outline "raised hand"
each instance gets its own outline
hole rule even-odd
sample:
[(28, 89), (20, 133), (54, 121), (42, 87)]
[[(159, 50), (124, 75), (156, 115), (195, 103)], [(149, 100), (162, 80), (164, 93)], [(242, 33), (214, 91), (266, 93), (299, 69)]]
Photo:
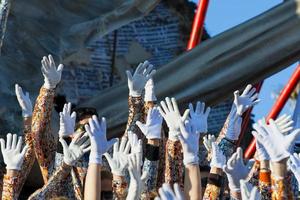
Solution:
[(279, 117), (274, 121), (276, 125), (282, 134), (286, 135), (287, 134), (293, 129), (293, 125), (294, 121), (293, 121), (291, 116), (286, 114), (283, 115)]
[(64, 66), (61, 63), (56, 69), (56, 66), (53, 58), (51, 54), (50, 56), (49, 54), (48, 59), (45, 55), (41, 61), (42, 66), (41, 69), (42, 73), (44, 77), (44, 87), (48, 89), (54, 89), (60, 81), (62, 72)]
[(160, 139), (161, 137), (161, 133), (162, 121), (163, 119), (159, 112), (158, 108), (154, 107), (149, 109), (147, 116), (146, 124), (144, 124), (139, 121), (136, 122), (136, 124), (141, 130), (147, 139)]
[(291, 170), (295, 176), (297, 180), (299, 186), (300, 182), (300, 154), (295, 153), (292, 155), (290, 155), (290, 160), (289, 158), (288, 164)]
[(93, 115), (89, 120), (89, 125), (85, 124), (85, 129), (87, 132), (89, 136), (91, 145), (91, 150), (89, 159), (89, 163), (100, 164), (102, 164), (102, 155), (107, 152), (112, 145), (116, 142), (117, 142), (117, 139), (112, 139), (108, 141), (107, 142), (106, 131), (106, 121), (104, 117), (101, 119), (100, 124), (97, 117), (98, 116)]
[(253, 186), (249, 183), (248, 183), (244, 180), (240, 180), (241, 190), (241, 192), (242, 200), (257, 200), (261, 199), (261, 197), (258, 189), (256, 189), (258, 188)]
[(24, 95), (22, 88), (17, 84), (15, 84), (15, 91), (17, 99), (22, 110), (22, 116), (25, 117), (30, 117), (32, 116), (32, 112), (33, 108), (29, 95), (29, 94), (27, 91)]
[(189, 121), (187, 119), (184, 124), (181, 120), (180, 123), (180, 133), (178, 136), (179, 139), (181, 143), (183, 151), (183, 161), (184, 165), (193, 164), (198, 164), (199, 162), (198, 152), (199, 150), (199, 143), (200, 133), (198, 132), (194, 132), (192, 131), (192, 127)]
[(160, 197), (156, 197), (155, 200), (184, 200), (184, 196), (181, 190), (179, 185), (176, 182), (174, 185), (174, 192), (173, 190), (169, 184), (166, 183), (165, 182), (159, 190), (159, 193)]
[(128, 142), (126, 137), (122, 137), (120, 145), (119, 143), (119, 139), (117, 139), (117, 141), (113, 146), (113, 154), (112, 158), (108, 152), (104, 153), (104, 155), (108, 162), (110, 166), (112, 174), (119, 176), (125, 176), (125, 170), (127, 167), (128, 163), (128, 159), (130, 148), (130, 143)]
[(214, 167), (222, 169), (222, 168), (226, 163), (226, 158), (221, 149), (219, 149), (219, 146), (214, 142), (212, 142), (212, 156), (210, 164), (211, 167)]
[(290, 153), (289, 152), (293, 146), (296, 138), (300, 133), (300, 129), (298, 129), (294, 130), (291, 134), (287, 135), (283, 135), (281, 131), (276, 124), (271, 118), (269, 121), (269, 125), (267, 125), (265, 119), (262, 119), (253, 125), (253, 128), (256, 130), (251, 132), (257, 140), (263, 145), (270, 157), (271, 161), (276, 162), (277, 162), (286, 158), (289, 157)]
[(238, 90), (234, 92), (234, 105), (236, 106), (237, 112), (237, 113), (240, 117), (246, 110), (255, 105), (260, 101), (258, 98), (258, 94), (253, 86), (249, 84), (246, 87), (242, 94), (243, 95), (239, 95), (239, 91)]
[(129, 95), (135, 97), (141, 96), (143, 90), (148, 80), (152, 78), (152, 77), (156, 72), (156, 70), (153, 70), (153, 65), (152, 65), (147, 61), (143, 62), (145, 63), (140, 63), (136, 69), (134, 74), (132, 75), (130, 71), (126, 71), (127, 77), (128, 79)]
[(76, 113), (74, 112), (73, 111), (71, 115), (71, 103), (69, 103), (64, 105), (63, 110), (64, 111), (60, 112), (60, 124), (59, 135), (60, 137), (64, 137), (72, 135), (74, 133), (75, 129)]
[(210, 107), (207, 107), (205, 110), (205, 103), (203, 102), (198, 101), (196, 105), (195, 111), (192, 104), (190, 102), (189, 106), (190, 114), (190, 119), (189, 119), (192, 126), (193, 131), (195, 131), (201, 133), (207, 133), (208, 129), (207, 121), (209, 113), (210, 113)]
[(131, 154), (128, 159), (128, 169), (130, 177), (130, 182), (128, 190), (128, 194), (126, 200), (134, 200), (139, 199), (145, 185), (145, 181), (146, 181), (148, 176), (148, 172), (146, 171), (142, 174), (141, 175), (141, 170), (142, 160), (139, 158), (142, 157), (142, 152), (138, 154)]
[(68, 165), (73, 166), (77, 160), (79, 160), (86, 152), (90, 151), (91, 147), (90, 148), (90, 143), (88, 135), (86, 133), (83, 135), (79, 134), (73, 138), (69, 146), (67, 145), (66, 141), (62, 138), (59, 139), (60, 143), (62, 144), (64, 157), (63, 156), (64, 162)]
[(243, 153), (241, 148), (239, 147), (235, 153), (231, 156), (227, 162), (227, 164), (223, 166), (223, 170), (226, 174), (228, 179), (229, 185), (230, 190), (236, 192), (240, 191), (240, 180), (246, 178), (249, 172), (249, 170), (245, 164), (244, 165), (243, 157)]
[(208, 134), (207, 137), (203, 137), (203, 143), (206, 149), (209, 153), (212, 151), (212, 143), (216, 141), (216, 139), (214, 135)]
[(9, 170), (21, 170), (21, 166), (22, 166), (26, 151), (27, 151), (28, 147), (27, 144), (22, 150), (22, 137), (17, 138), (19, 137), (16, 134), (12, 135), (13, 134), (9, 133), (7, 135), (6, 146), (4, 139), (1, 138), (0, 141), (1, 146), (1, 150), (3, 157), (4, 162), (6, 165), (6, 169)]
[(180, 132), (180, 123), (185, 121), (187, 119), (189, 112), (189, 110), (185, 110), (185, 111), (182, 117), (180, 113), (175, 98), (172, 98), (166, 97), (165, 102), (163, 101), (160, 102), (161, 106), (157, 109), (159, 109), (160, 113), (165, 120), (168, 126), (169, 130), (169, 139), (175, 141), (179, 140), (178, 139), (178, 136)]
[(158, 100), (157, 99), (155, 93), (155, 89), (153, 80), (152, 78), (148, 80), (145, 86), (145, 90), (144, 99), (145, 102), (154, 101)]

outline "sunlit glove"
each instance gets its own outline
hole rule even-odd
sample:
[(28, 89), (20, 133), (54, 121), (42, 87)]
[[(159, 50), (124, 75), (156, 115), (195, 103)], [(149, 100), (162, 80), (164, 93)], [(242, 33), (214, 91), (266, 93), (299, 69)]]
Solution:
[(298, 129), (294, 130), (291, 134), (287, 135), (283, 135), (279, 128), (277, 127), (275, 122), (271, 118), (269, 121), (269, 125), (267, 125), (265, 119), (262, 119), (253, 125), (254, 130), (256, 131), (252, 131), (253, 136), (263, 145), (270, 157), (271, 161), (276, 162), (288, 157), (290, 153), (289, 152), (292, 148), (294, 144), (295, 139), (300, 133), (300, 129)]
[(120, 145), (119, 143), (119, 139), (117, 139), (117, 141), (113, 146), (113, 156), (112, 158), (108, 152), (104, 153), (104, 155), (108, 162), (110, 166), (112, 174), (119, 176), (125, 176), (125, 171), (127, 167), (128, 163), (128, 159), (130, 148), (130, 143), (128, 142), (126, 137), (122, 137)]
[(212, 151), (212, 143), (216, 141), (216, 139), (214, 135), (209, 135), (211, 134), (207, 135), (207, 137), (203, 137), (203, 143), (207, 151), (210, 152)]
[(259, 161), (268, 160), (270, 160), (270, 157), (263, 145), (257, 140), (256, 141), (256, 156)]
[(143, 157), (142, 159), (143, 152), (142, 141), (140, 138), (139, 140), (136, 134), (135, 134), (131, 131), (129, 131), (128, 134), (128, 142), (130, 143), (131, 149), (131, 154), (134, 154), (139, 156), (139, 160), (138, 162), (142, 164), (142, 161)]
[(22, 150), (22, 137), (17, 138), (19, 137), (15, 134), (13, 136), (10, 132), (7, 136), (6, 147), (5, 144), (5, 140), (0, 138), (1, 150), (3, 157), (4, 162), (6, 165), (6, 169), (9, 170), (21, 170), (21, 166), (22, 166), (26, 151), (27, 151), (28, 147), (27, 144)]
[(134, 74), (132, 75), (130, 71), (126, 70), (128, 80), (129, 94), (130, 96), (135, 97), (141, 96), (143, 90), (145, 86), (147, 81), (152, 78), (152, 77), (156, 72), (156, 70), (153, 70), (153, 65), (152, 65), (147, 61), (143, 62), (145, 63), (140, 63), (136, 69)]
[(88, 135), (86, 133), (83, 135), (79, 134), (74, 137), (71, 142), (69, 146), (67, 145), (66, 141), (62, 138), (59, 139), (60, 143), (62, 144), (63, 150), (63, 155), (64, 153), (63, 159), (66, 164), (72, 166), (74, 165), (76, 161), (80, 159), (86, 152), (90, 151), (91, 147), (90, 148), (90, 143)]
[(184, 200), (184, 196), (181, 190), (179, 185), (176, 182), (174, 185), (174, 192), (170, 185), (166, 183), (165, 182), (159, 190), (159, 193), (160, 197), (156, 197), (155, 200)]
[(106, 121), (104, 117), (101, 119), (100, 124), (97, 117), (98, 116), (93, 115), (89, 120), (89, 125), (85, 124), (85, 129), (87, 132), (89, 136), (91, 145), (91, 150), (89, 158), (89, 164), (93, 163), (96, 164), (102, 164), (102, 155), (108, 151), (117, 140), (116, 138), (107, 141), (106, 132)]
[(183, 161), (184, 165), (193, 164), (199, 164), (199, 159), (198, 155), (199, 147), (199, 143), (200, 133), (198, 132), (194, 132), (192, 131), (192, 127), (189, 121), (187, 120), (184, 122), (180, 121), (180, 131), (181, 131), (178, 137), (182, 146), (183, 152)]
[(225, 137), (230, 140), (238, 140), (241, 130), (242, 121), (242, 117), (241, 116), (237, 114), (237, 110), (235, 106), (233, 105), (229, 115), (229, 119), (226, 134), (225, 132)]
[(288, 162), (288, 165), (291, 170), (295, 176), (297, 180), (299, 186), (300, 184), (300, 154), (295, 153), (292, 155), (290, 155), (290, 158)]
[(187, 119), (189, 112), (188, 108), (184, 113), (183, 116), (181, 116), (176, 102), (175, 98), (172, 98), (166, 97), (165, 102), (163, 101), (160, 102), (161, 106), (157, 109), (159, 109), (160, 113), (165, 120), (169, 129), (169, 139), (175, 141), (179, 140), (178, 139), (178, 135), (180, 134), (180, 123), (185, 121)]
[(190, 116), (190, 122), (192, 126), (193, 131), (195, 131), (201, 133), (207, 133), (208, 129), (207, 120), (210, 110), (210, 107), (207, 107), (205, 111), (205, 103), (201, 102), (198, 101), (196, 105), (195, 111), (192, 104), (191, 103), (189, 104)]
[(155, 89), (153, 80), (152, 78), (148, 80), (145, 86), (145, 90), (144, 99), (145, 102), (154, 101), (158, 100), (157, 99), (155, 93)]
[(161, 137), (161, 133), (162, 121), (163, 119), (160, 113), (159, 112), (158, 108), (154, 107), (149, 109), (147, 116), (146, 124), (144, 124), (139, 121), (136, 122), (136, 124), (141, 130), (147, 139), (160, 139)]
[(245, 89), (242, 94), (243, 95), (239, 95), (239, 91), (238, 90), (234, 92), (234, 105), (235, 105), (237, 110), (237, 114), (240, 116), (249, 108), (255, 105), (260, 101), (258, 98), (258, 94), (256, 91), (256, 89), (249, 84)]
[(60, 112), (60, 123), (59, 136), (62, 137), (69, 136), (73, 134), (75, 130), (76, 112), (72, 112), (72, 115), (71, 112), (71, 103), (69, 103), (64, 105), (63, 110), (64, 111)]
[(246, 178), (249, 172), (249, 171), (244, 163), (243, 158), (243, 153), (241, 148), (239, 147), (235, 153), (231, 156), (227, 162), (227, 164), (223, 166), (223, 171), (226, 173), (228, 180), (230, 190), (236, 192), (240, 191), (240, 180)]
[(60, 81), (62, 72), (64, 66), (61, 64), (56, 68), (54, 60), (51, 54), (50, 56), (49, 54), (48, 59), (45, 55), (41, 61), (42, 66), (41, 69), (42, 73), (44, 77), (44, 87), (48, 89), (54, 89)]
[(275, 123), (279, 129), (282, 134), (285, 135), (289, 133), (293, 128), (293, 125), (294, 121), (293, 121), (291, 116), (286, 114), (283, 115), (279, 117), (275, 120)]
[(145, 181), (147, 180), (148, 176), (149, 175), (147, 171), (143, 172), (142, 176), (141, 174), (141, 170), (142, 160), (138, 159), (143, 156), (141, 151), (141, 155), (135, 154), (130, 154), (128, 162), (129, 162), (128, 167), (128, 169), (130, 177), (130, 182), (128, 190), (128, 194), (126, 200), (135, 200), (139, 199), (144, 187), (145, 187)]
[(219, 147), (215, 142), (212, 142), (212, 156), (210, 164), (211, 167), (214, 167), (222, 169), (222, 168), (226, 163), (226, 158), (222, 151)]
[(17, 84), (15, 84), (15, 91), (17, 99), (22, 110), (22, 116), (24, 117), (28, 117), (32, 116), (32, 112), (33, 108), (29, 95), (29, 94), (27, 91), (24, 95), (22, 88)]
[(242, 200), (257, 200), (261, 199), (261, 197), (258, 189), (251, 184), (247, 182), (244, 180), (240, 180), (241, 190), (241, 192)]

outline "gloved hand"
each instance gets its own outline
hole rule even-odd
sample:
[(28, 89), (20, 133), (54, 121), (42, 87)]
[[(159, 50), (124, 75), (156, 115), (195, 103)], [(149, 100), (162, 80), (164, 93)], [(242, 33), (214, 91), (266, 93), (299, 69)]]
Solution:
[(199, 144), (200, 132), (194, 132), (192, 131), (192, 127), (189, 121), (187, 119), (184, 124), (181, 120), (180, 123), (180, 129), (181, 133), (178, 136), (179, 139), (181, 143), (183, 151), (183, 161), (184, 165), (193, 164), (199, 164), (199, 156), (198, 158)]
[(153, 80), (152, 78), (148, 80), (145, 86), (145, 90), (144, 99), (145, 102), (154, 101), (158, 100), (157, 99), (155, 95), (155, 89)]
[(214, 135), (209, 135), (211, 134), (207, 135), (207, 137), (203, 137), (203, 143), (206, 149), (209, 153), (212, 151), (212, 143), (216, 141), (216, 139)]
[(25, 117), (31, 117), (32, 115), (33, 108), (29, 95), (29, 94), (27, 91), (24, 95), (22, 88), (17, 84), (15, 84), (15, 91), (17, 99), (22, 110), (22, 116)]
[(252, 186), (252, 184), (248, 183), (244, 180), (240, 180), (241, 190), (241, 192), (242, 200), (257, 200), (261, 199), (260, 193), (259, 192), (257, 188), (257, 187)]
[(226, 158), (222, 151), (219, 147), (215, 142), (212, 142), (212, 156), (210, 164), (211, 167), (214, 167), (222, 169), (222, 168), (226, 163)]
[(85, 129), (87, 132), (89, 136), (91, 145), (91, 150), (89, 158), (89, 164), (93, 163), (98, 164), (102, 164), (102, 155), (108, 151), (115, 142), (117, 142), (117, 139), (112, 139), (108, 141), (107, 142), (106, 131), (106, 121), (104, 117), (101, 119), (100, 124), (97, 117), (98, 116), (93, 115), (91, 119), (89, 119), (89, 125), (85, 124)]
[(226, 174), (228, 179), (229, 187), (231, 191), (238, 192), (240, 191), (240, 180), (246, 178), (249, 172), (246, 165), (244, 164), (243, 157), (243, 153), (241, 148), (239, 147), (235, 153), (231, 156), (227, 162), (227, 164), (223, 166), (223, 170)]
[(137, 97), (141, 96), (143, 90), (145, 86), (147, 81), (152, 78), (152, 77), (156, 72), (156, 70), (153, 70), (153, 65), (152, 65), (147, 61), (143, 62), (145, 63), (140, 63), (136, 69), (134, 74), (132, 75), (130, 71), (127, 70), (126, 72), (128, 79), (129, 95), (133, 97)]
[(166, 97), (165, 102), (163, 101), (160, 102), (161, 106), (159, 107), (158, 108), (160, 112), (160, 113), (165, 120), (169, 129), (169, 137), (168, 139), (175, 141), (179, 140), (178, 139), (178, 135), (180, 134), (180, 122), (184, 122), (187, 119), (189, 112), (188, 108), (184, 113), (183, 116), (181, 116), (176, 102), (175, 98), (172, 98)]
[(257, 158), (259, 161), (270, 160), (270, 157), (263, 145), (257, 140), (256, 141), (256, 154)]
[(242, 121), (242, 117), (238, 114), (237, 115), (237, 110), (235, 106), (233, 106), (229, 115), (229, 120), (226, 133), (225, 132), (225, 137), (230, 140), (234, 140), (234, 141), (238, 140), (241, 130)]
[(300, 129), (298, 129), (294, 130), (291, 134), (284, 136), (274, 121), (273, 119), (269, 120), (269, 125), (266, 124), (265, 119), (262, 119), (253, 125), (253, 128), (256, 130), (251, 132), (257, 140), (263, 145), (270, 157), (271, 161), (276, 162), (277, 162), (285, 158), (289, 157), (289, 152), (293, 146), (294, 144), (295, 139), (300, 133)]
[(126, 200), (135, 200), (139, 199), (141, 194), (143, 190), (145, 185), (145, 181), (147, 180), (149, 174), (146, 170), (141, 176), (141, 170), (142, 160), (139, 158), (142, 157), (142, 152), (138, 154), (131, 154), (128, 161), (129, 163), (128, 169), (130, 177), (130, 182), (128, 190), (128, 194)]
[(260, 101), (258, 98), (258, 93), (256, 93), (256, 89), (249, 84), (245, 89), (242, 94), (243, 95), (239, 95), (239, 91), (238, 90), (234, 92), (234, 105), (235, 105), (237, 110), (237, 114), (240, 116), (249, 108), (255, 105)]
[(48, 89), (54, 89), (60, 81), (62, 72), (64, 66), (61, 64), (56, 68), (54, 60), (51, 54), (50, 56), (49, 54), (48, 59), (45, 55), (43, 58), (41, 62), (42, 65), (41, 70), (44, 77), (44, 87)]
[(143, 160), (142, 156), (143, 150), (142, 143), (143, 143), (141, 139), (138, 139), (137, 135), (135, 134), (131, 131), (129, 131), (128, 134), (128, 140), (130, 144), (131, 148), (131, 154), (137, 155), (139, 160), (138, 159), (138, 163), (141, 163), (142, 166), (142, 158)]
[(294, 121), (292, 119), (290, 115), (285, 114), (279, 117), (274, 121), (276, 125), (279, 129), (280, 131), (283, 135), (287, 135), (293, 128), (293, 125)]
[[(297, 180), (299, 186), (300, 184), (300, 154), (295, 153), (291, 155), (290, 154), (290, 158), (288, 162), (288, 165), (291, 170), (295, 176)], [(300, 191), (300, 188), (299, 189)]]
[(113, 156), (112, 158), (108, 152), (104, 153), (104, 155), (108, 162), (110, 166), (112, 174), (119, 176), (125, 176), (125, 170), (127, 167), (128, 163), (128, 159), (130, 148), (130, 143), (128, 142), (126, 137), (122, 137), (120, 145), (119, 143), (119, 139), (117, 139), (117, 141), (113, 146)]
[(27, 151), (28, 147), (27, 144), (21, 151), (22, 145), (22, 137), (17, 138), (19, 137), (16, 134), (12, 135), (13, 134), (9, 133), (7, 135), (6, 147), (4, 139), (1, 138), (0, 141), (1, 146), (1, 150), (3, 157), (4, 162), (6, 165), (6, 169), (9, 170), (21, 170), (21, 166), (22, 166), (26, 151)]
[(63, 150), (63, 155), (64, 153), (63, 159), (66, 164), (70, 166), (73, 166), (77, 160), (79, 160), (86, 152), (90, 151), (91, 147), (90, 146), (90, 142), (87, 133), (86, 133), (83, 135), (79, 134), (74, 137), (71, 142), (69, 146), (67, 145), (66, 141), (62, 138), (59, 139), (60, 143), (62, 144)]
[(72, 112), (72, 115), (71, 112), (71, 103), (69, 103), (64, 105), (63, 110), (64, 111), (60, 112), (60, 122), (59, 137), (63, 137), (72, 135), (73, 134), (75, 130), (76, 112)]
[(159, 112), (159, 110), (155, 107), (149, 109), (147, 116), (146, 124), (144, 124), (139, 121), (136, 122), (136, 124), (140, 129), (143, 133), (147, 139), (160, 139), (161, 137), (161, 133), (162, 121), (163, 119)]
[(190, 116), (190, 122), (194, 131), (201, 133), (207, 133), (208, 129), (207, 121), (210, 110), (210, 107), (207, 107), (205, 111), (205, 103), (203, 102), (197, 101), (195, 111), (192, 104), (191, 103), (189, 104)]
[(179, 185), (176, 183), (174, 183), (174, 192), (170, 185), (168, 183), (164, 183), (160, 189), (159, 188), (159, 193), (160, 197), (156, 197), (155, 200), (184, 200), (184, 196), (181, 190)]

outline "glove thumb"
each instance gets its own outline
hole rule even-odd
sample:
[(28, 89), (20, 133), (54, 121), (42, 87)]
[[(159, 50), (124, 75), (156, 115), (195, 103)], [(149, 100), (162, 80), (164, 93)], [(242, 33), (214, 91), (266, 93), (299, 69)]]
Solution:
[(64, 154), (65, 154), (65, 153), (68, 148), (68, 146), (66, 142), (63, 138), (60, 138), (59, 141), (62, 145)]

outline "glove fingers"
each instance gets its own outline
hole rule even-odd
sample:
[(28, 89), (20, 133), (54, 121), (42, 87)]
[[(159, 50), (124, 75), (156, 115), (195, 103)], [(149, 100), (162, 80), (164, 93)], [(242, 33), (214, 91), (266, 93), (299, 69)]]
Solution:
[(0, 141), (1, 149), (3, 155), (5, 151), (5, 140), (1, 138)]
[(16, 148), (19, 153), (21, 151), (22, 143), (22, 137), (18, 137), (18, 141), (16, 147)]
[(189, 103), (189, 105), (190, 115), (193, 116), (197, 110), (197, 106), (195, 110), (195, 112), (192, 104), (193, 103)]
[(26, 144), (23, 149), (21, 153), (21, 156), (24, 157), (26, 153), (29, 148), (30, 147)]
[(127, 70), (126, 72), (128, 80), (128, 81), (132, 82), (133, 77), (132, 76), (131, 72)]
[(7, 149), (11, 149), (12, 145), (12, 134), (10, 133), (7, 134), (6, 148)]
[(186, 109), (182, 117), (182, 121), (188, 120), (187, 119), (190, 111), (188, 110), (190, 109)]
[(174, 111), (177, 113), (180, 113), (179, 110), (176, 100), (173, 96), (171, 99)]
[(63, 138), (60, 138), (59, 141), (62, 145), (64, 154), (65, 154), (65, 152), (68, 148), (68, 146), (66, 142)]
[(172, 106), (171, 100), (168, 96), (167, 98), (166, 96), (165, 101), (167, 103), (167, 107), (169, 111), (174, 111), (173, 104)]

